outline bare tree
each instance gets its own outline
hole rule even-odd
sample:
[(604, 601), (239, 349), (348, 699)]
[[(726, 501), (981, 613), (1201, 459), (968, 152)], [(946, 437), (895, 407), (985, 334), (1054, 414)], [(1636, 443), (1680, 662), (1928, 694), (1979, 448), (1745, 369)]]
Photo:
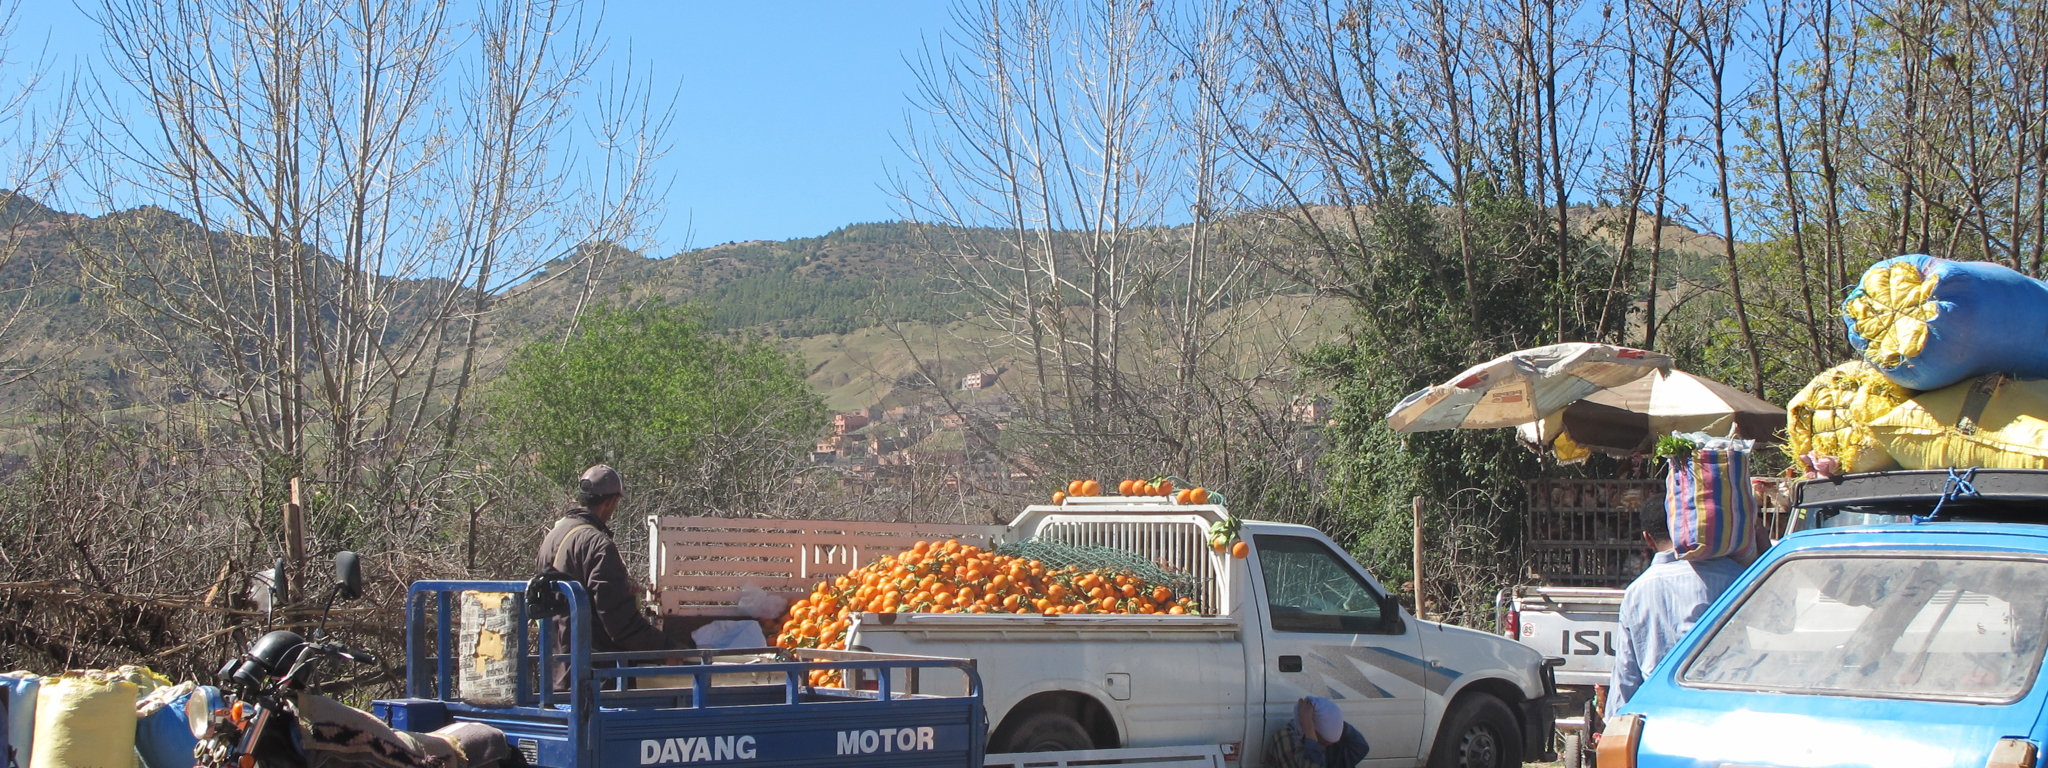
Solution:
[(1683, 33), (1684, 43), (1697, 67), (1683, 85), (1692, 92), (1703, 112), (1704, 135), (1695, 139), (1704, 144), (1711, 167), (1709, 185), (1713, 199), (1718, 203), (1720, 244), (1724, 261), (1724, 279), (1742, 347), (1746, 354), (1753, 395), (1765, 396), (1765, 374), (1762, 358), (1743, 293), (1743, 274), (1737, 255), (1736, 202), (1730, 182), (1738, 171), (1735, 165), (1737, 148), (1730, 145), (1731, 134), (1739, 133), (1743, 98), (1741, 83), (1732, 81), (1736, 40), (1742, 8), (1741, 0), (1696, 0), (1665, 6), (1651, 6), (1668, 17), (1666, 23)]
[[(1665, 205), (1676, 85), (1683, 65), (1679, 32), (1656, 13), (1646, 10), (1640, 2), (1624, 3), (1618, 52), (1624, 61), (1621, 70), (1627, 96), (1626, 152), (1617, 153), (1622, 163), (1609, 174), (1618, 177), (1618, 197), (1622, 207), (1621, 254), (1614, 262), (1608, 291), (1624, 290), (1641, 239), (1640, 222), (1645, 198), (1654, 197), (1643, 305), (1641, 345), (1653, 349), (1656, 338)], [(1614, 325), (1604, 310), (1598, 324), (1600, 335), (1605, 336)]]
[[(248, 447), (262, 488), (302, 474), (338, 505), (390, 504), (400, 483), (431, 483), (461, 433), (493, 302), (553, 259), (581, 260), (606, 249), (587, 244), (633, 242), (646, 214), (664, 119), (643, 86), (599, 84), (592, 71), (601, 51), (590, 14), (571, 0), (502, 0), (475, 5), (308, 0), (244, 3), (221, 0), (105, 0), (97, 13), (113, 54), (110, 77), (95, 82), (96, 149), (106, 162), (108, 209), (132, 197), (160, 204), (192, 225), (141, 210), (76, 237), (92, 287), (124, 321), (124, 330), (161, 374), (229, 415), (225, 440)], [(582, 125), (577, 113), (593, 83), (601, 93), (595, 118)]]
[(52, 268), (29, 255), (33, 242), (62, 227), (67, 217), (44, 207), (65, 183), (75, 157), (67, 151), (77, 107), (69, 83), (55, 80), (46, 61), (24, 58), (17, 49), (18, 2), (0, 2), (0, 73), (5, 73), (7, 86), (0, 90), (0, 173), (0, 385), (12, 384), (50, 365), (51, 360), (30, 360), (36, 353), (22, 350), (17, 325), (36, 314), (32, 296), (37, 288), (52, 282), (45, 272)]
[(1270, 234), (1227, 214), (1241, 208), (1223, 108), (1183, 84), (1228, 66), (1234, 55), (1227, 18), (1194, 5), (1172, 10), (1122, 0), (1046, 3), (992, 0), (955, 6), (961, 32), (920, 59), (919, 120), (906, 143), (913, 169), (900, 185), (907, 215), (920, 223), (939, 289), (972, 295), (979, 309), (965, 320), (1000, 339), (990, 355), (1014, 356), (1027, 372), (1024, 464), (1038, 471), (1227, 477), (1234, 462), (1291, 449), (1287, 413), (1295, 330), (1317, 307), (1278, 299), (1287, 284), (1263, 273), (1254, 257)]

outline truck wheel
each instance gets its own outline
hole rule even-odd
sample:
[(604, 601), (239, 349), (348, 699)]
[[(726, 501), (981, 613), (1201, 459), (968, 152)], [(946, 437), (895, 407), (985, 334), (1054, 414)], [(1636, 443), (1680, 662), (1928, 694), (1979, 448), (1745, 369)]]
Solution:
[(1563, 768), (1586, 768), (1583, 760), (1582, 743), (1582, 735), (1578, 732), (1567, 732), (1562, 735), (1562, 748), (1559, 750)]
[(1032, 715), (1019, 724), (1001, 748), (1001, 752), (1020, 753), (1080, 750), (1093, 749), (1095, 745), (1087, 730), (1077, 721), (1064, 713), (1047, 711)]
[(1489, 695), (1474, 693), (1459, 699), (1440, 727), (1429, 760), (1429, 768), (1518, 768), (1522, 763), (1520, 751), (1521, 734), (1514, 714), (1498, 699)]

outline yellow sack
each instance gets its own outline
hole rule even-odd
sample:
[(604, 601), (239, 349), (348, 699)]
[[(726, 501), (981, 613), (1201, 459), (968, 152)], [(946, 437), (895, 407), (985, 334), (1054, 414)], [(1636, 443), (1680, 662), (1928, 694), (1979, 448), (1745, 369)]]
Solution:
[(159, 688), (169, 687), (174, 684), (167, 678), (149, 668), (135, 665), (124, 665), (115, 669), (105, 671), (109, 678), (134, 683), (138, 690), (138, 697), (146, 695)]
[(137, 724), (136, 703), (138, 695), (137, 684), (100, 671), (72, 671), (54, 679), (46, 678), (38, 694), (34, 734), (34, 747), (30, 768), (132, 768), (136, 765), (135, 738)]
[(1841, 471), (1851, 473), (1878, 471), (1895, 467), (1895, 461), (1868, 426), (1911, 398), (1914, 393), (1895, 384), (1868, 363), (1858, 360), (1836, 366), (1813, 378), (1788, 404), (1786, 450), (1795, 457), (1809, 453), (1837, 458), (1841, 463)]
[(1993, 375), (1920, 394), (1868, 425), (1897, 462), (1906, 469), (1977, 468), (2048, 469), (2048, 412), (2048, 380), (2023, 380)]

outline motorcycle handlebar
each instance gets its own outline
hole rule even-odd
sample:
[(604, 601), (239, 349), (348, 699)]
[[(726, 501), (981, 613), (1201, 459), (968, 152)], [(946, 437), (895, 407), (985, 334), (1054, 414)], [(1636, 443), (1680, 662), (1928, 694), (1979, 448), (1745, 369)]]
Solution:
[(376, 655), (368, 651), (349, 648), (334, 644), (320, 643), (308, 644), (316, 650), (324, 654), (336, 657), (359, 664), (372, 665), (377, 664), (379, 660)]

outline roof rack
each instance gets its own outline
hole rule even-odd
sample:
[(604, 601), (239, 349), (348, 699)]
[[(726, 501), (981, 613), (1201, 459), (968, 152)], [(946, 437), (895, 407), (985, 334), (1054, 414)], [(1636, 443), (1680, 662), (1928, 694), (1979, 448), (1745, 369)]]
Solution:
[(2048, 470), (1966, 468), (1962, 469), (1909, 470), (1856, 474), (1800, 482), (1794, 487), (1793, 500), (1796, 507), (1826, 507), (1908, 501), (1934, 502), (1942, 498), (1949, 488), (1951, 477), (1966, 478), (1976, 492), (1972, 498), (1993, 501), (2048, 501)]

